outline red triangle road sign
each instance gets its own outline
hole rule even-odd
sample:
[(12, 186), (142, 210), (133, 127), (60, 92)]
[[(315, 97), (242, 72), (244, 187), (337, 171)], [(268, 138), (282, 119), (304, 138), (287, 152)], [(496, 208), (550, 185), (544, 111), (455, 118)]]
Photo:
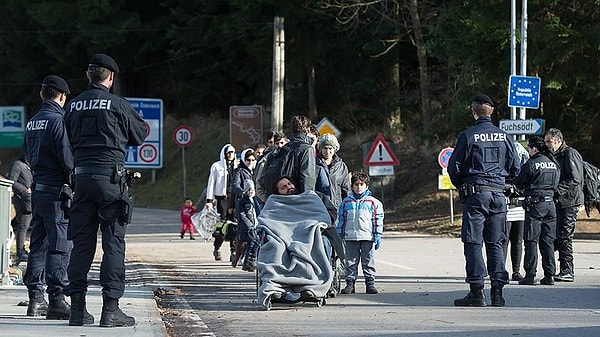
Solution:
[(399, 165), (399, 161), (391, 149), (389, 145), (385, 140), (381, 133), (379, 133), (376, 138), (363, 163), (363, 166), (395, 166)]

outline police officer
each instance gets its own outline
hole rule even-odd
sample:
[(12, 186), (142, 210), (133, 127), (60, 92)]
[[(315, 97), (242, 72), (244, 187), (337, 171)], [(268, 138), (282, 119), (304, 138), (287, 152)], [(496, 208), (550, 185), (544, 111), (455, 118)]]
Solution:
[(123, 313), (117, 305), (124, 292), (125, 274), (124, 258), (125, 254), (125, 235), (129, 208), (125, 172), (123, 168), (127, 145), (135, 146), (143, 144), (147, 130), (145, 123), (140, 116), (126, 100), (109, 92), (114, 82), (119, 69), (114, 59), (105, 54), (96, 54), (91, 57), (86, 73), (89, 83), (88, 89), (67, 104), (65, 119), (75, 161), (74, 198), (70, 217), (69, 238), (73, 240), (73, 250), (68, 269), (70, 283), (65, 292), (71, 296), (72, 311), (69, 325), (83, 325), (86, 308), (85, 298), (88, 286), (87, 276), (95, 254), (98, 228), (101, 230), (103, 255), (100, 270), (100, 283), (102, 287), (103, 304), (100, 322), (100, 327), (131, 326), (135, 324), (135, 319)]
[(555, 246), (558, 251), (560, 268), (559, 274), (554, 277), (555, 281), (570, 282), (574, 282), (573, 249), (572, 242), (578, 213), (580, 206), (584, 203), (583, 184), (583, 160), (579, 152), (565, 143), (562, 133), (559, 129), (551, 128), (546, 131), (544, 140), (549, 149), (554, 155), (560, 166), (560, 176), (559, 183), (556, 194), (557, 218), (557, 233)]
[(508, 275), (504, 263), (503, 245), (506, 239), (506, 199), (504, 194), (505, 180), (514, 178), (519, 172), (520, 164), (510, 137), (503, 131), (493, 125), (491, 119), (494, 108), (494, 104), (491, 98), (482, 94), (472, 97), (471, 110), (476, 121), (474, 126), (460, 133), (448, 165), (448, 172), (453, 185), (458, 187), (463, 205), (463, 218), (461, 235), (466, 263), (466, 282), (470, 284), (470, 292), (463, 298), (454, 300), (455, 306), (486, 306), (484, 294), (484, 279), (487, 275), (486, 268), (482, 253), (483, 243), (485, 243), (487, 256), (487, 268), (491, 281), (491, 306), (502, 306), (506, 303), (502, 294), (503, 286), (508, 283)]
[[(59, 196), (62, 185), (69, 183), (69, 176), (73, 167), (73, 156), (70, 149), (63, 119), (64, 112), (63, 107), (70, 92), (67, 82), (59, 76), (49, 75), (42, 82), (40, 96), (43, 101), (40, 110), (27, 122), (23, 148), (23, 152), (33, 172), (32, 212), (33, 211), (30, 249), (24, 281), (28, 289), (28, 301), (27, 316), (35, 316), (46, 315), (46, 319), (69, 319), (70, 309), (63, 292), (68, 283), (67, 268), (72, 245), (67, 239), (68, 222), (61, 207)], [(49, 305), (44, 298), (44, 285), (49, 298)]]
[(560, 174), (559, 167), (552, 155), (548, 151), (541, 137), (530, 137), (528, 144), (530, 159), (521, 167), (521, 171), (512, 183), (518, 188), (523, 189), (525, 213), (524, 234), (525, 245), (524, 268), (526, 273), (524, 278), (518, 282), (522, 285), (534, 285), (537, 268), (537, 247), (539, 241), (539, 249), (542, 259), (542, 267), (544, 271), (544, 277), (540, 281), (541, 285), (554, 285), (553, 277), (555, 273), (554, 249), (553, 245), (556, 231), (556, 209), (553, 198), (555, 192), (558, 185)]

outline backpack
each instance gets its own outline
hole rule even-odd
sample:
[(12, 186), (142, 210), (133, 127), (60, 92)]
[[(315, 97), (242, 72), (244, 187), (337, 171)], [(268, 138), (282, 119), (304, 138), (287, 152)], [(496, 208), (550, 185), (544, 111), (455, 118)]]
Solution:
[(265, 158), (264, 167), (261, 168), (261, 172), (259, 176), (257, 176), (257, 183), (261, 185), (264, 189), (267, 197), (271, 194), (276, 180), (282, 176), (287, 176), (294, 178), (293, 176), (295, 168), (295, 157), (293, 153), (293, 149), (287, 144), (276, 151), (269, 152)]
[(600, 213), (600, 169), (589, 163), (585, 161), (583, 163), (584, 175), (583, 187), (584, 199), (584, 205), (587, 216), (590, 217), (591, 212), (595, 207)]

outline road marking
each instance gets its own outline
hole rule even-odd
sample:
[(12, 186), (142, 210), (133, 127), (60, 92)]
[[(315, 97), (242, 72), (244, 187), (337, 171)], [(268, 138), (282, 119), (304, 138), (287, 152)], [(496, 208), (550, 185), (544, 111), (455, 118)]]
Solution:
[(380, 260), (376, 260), (376, 263), (386, 264), (386, 265), (395, 267), (400, 269), (409, 270), (414, 270), (416, 269), (408, 266), (406, 266), (397, 264), (385, 261)]

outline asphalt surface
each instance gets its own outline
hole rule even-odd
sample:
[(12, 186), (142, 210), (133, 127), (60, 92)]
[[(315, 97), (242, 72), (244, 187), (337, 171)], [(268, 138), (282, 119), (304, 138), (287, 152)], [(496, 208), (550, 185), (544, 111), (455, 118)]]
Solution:
[[(329, 299), (323, 307), (317, 307), (312, 303), (289, 305), (276, 305), (268, 312), (255, 302), (256, 282), (254, 274), (232, 268), (226, 258), (222, 261), (213, 261), (211, 241), (180, 239), (178, 211), (136, 209), (127, 235), (127, 286), (120, 304), (123, 310), (137, 319), (136, 327), (125, 328), (100, 328), (97, 324), (81, 327), (69, 327), (67, 321), (53, 321), (25, 316), (26, 308), (17, 304), (28, 297), (24, 286), (0, 286), (0, 336), (167, 336), (166, 323), (172, 336), (383, 336), (600, 336), (600, 240), (575, 240), (575, 283), (557, 283), (553, 286), (522, 286), (513, 282), (505, 287), (506, 307), (464, 308), (453, 307), (453, 300), (464, 296), (469, 288), (464, 282), (464, 259), (460, 240), (455, 238), (392, 232), (385, 233), (382, 248), (376, 252), (378, 295), (365, 295), (362, 277), (357, 283), (357, 293)], [(101, 308), (100, 288), (93, 281), (88, 296), (88, 310), (99, 320)], [(161, 293), (161, 304), (165, 314), (162, 318), (154, 298), (154, 291)], [(97, 263), (90, 273), (90, 280), (97, 280)], [(489, 286), (486, 284), (486, 297), (489, 305)], [(539, 266), (538, 275), (543, 275)]]

